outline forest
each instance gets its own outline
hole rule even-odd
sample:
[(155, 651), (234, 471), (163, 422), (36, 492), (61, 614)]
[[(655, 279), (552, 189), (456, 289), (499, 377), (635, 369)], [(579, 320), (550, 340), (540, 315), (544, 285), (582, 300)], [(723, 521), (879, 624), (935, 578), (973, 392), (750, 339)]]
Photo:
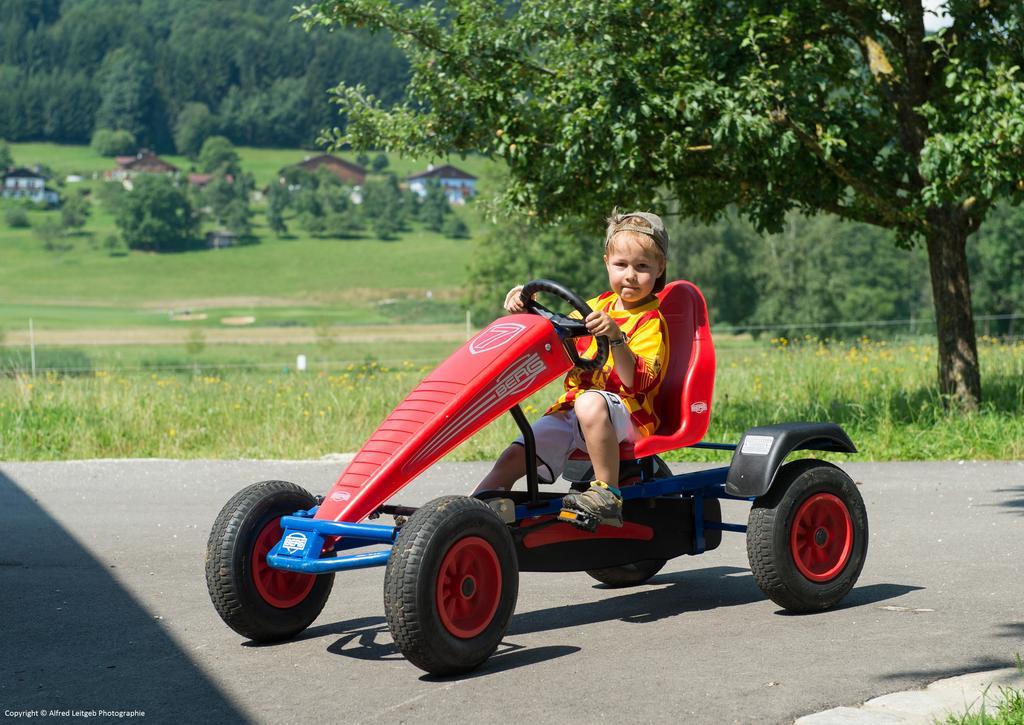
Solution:
[(135, 145), (163, 152), (195, 153), (194, 139), (220, 133), (238, 145), (312, 148), (322, 128), (338, 125), (340, 119), (326, 91), (342, 81), (363, 83), (369, 91), (387, 102), (401, 98), (407, 78), (407, 63), (386, 34), (373, 36), (359, 31), (306, 31), (292, 20), (294, 0), (32, 0), (0, 0), (0, 135), (8, 141), (48, 141), (71, 144), (90, 143), (97, 131), (129, 132)]

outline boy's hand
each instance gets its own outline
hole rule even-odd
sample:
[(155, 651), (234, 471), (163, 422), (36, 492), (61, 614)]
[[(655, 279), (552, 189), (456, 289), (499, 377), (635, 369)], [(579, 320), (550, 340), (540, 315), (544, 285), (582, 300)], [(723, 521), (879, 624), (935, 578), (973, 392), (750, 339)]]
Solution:
[(605, 312), (598, 311), (594, 311), (585, 319), (585, 324), (589, 332), (597, 336), (606, 336), (612, 341), (620, 339), (623, 335), (622, 331), (612, 317)]
[(506, 296), (504, 304), (504, 309), (511, 314), (521, 313), (525, 311), (521, 296), (523, 285), (517, 285), (510, 290)]

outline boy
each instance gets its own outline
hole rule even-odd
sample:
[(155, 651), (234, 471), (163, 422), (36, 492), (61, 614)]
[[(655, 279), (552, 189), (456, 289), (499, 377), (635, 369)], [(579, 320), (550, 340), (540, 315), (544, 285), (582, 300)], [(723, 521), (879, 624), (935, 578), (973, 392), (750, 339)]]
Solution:
[[(620, 214), (613, 210), (606, 231), (604, 260), (611, 290), (587, 302), (594, 311), (584, 321), (593, 336), (608, 336), (611, 353), (601, 371), (584, 372), (574, 368), (565, 378), (565, 392), (533, 426), (537, 447), (537, 465), (541, 480), (551, 483), (560, 475), (572, 450), (588, 450), (596, 477), (587, 491), (566, 495), (559, 519), (591, 531), (600, 523), (623, 526), (621, 493), (616, 486), (619, 473), (619, 443), (652, 435), (659, 427), (654, 404), (668, 361), (667, 330), (655, 293), (664, 287), (668, 240), (663, 221), (656, 215), (643, 212)], [(522, 436), (503, 452), (489, 473), (473, 493), (494, 489), (507, 490), (527, 472)], [(508, 292), (504, 306), (509, 313), (523, 312), (519, 285)], [(585, 355), (592, 356), (597, 345), (593, 339)]]

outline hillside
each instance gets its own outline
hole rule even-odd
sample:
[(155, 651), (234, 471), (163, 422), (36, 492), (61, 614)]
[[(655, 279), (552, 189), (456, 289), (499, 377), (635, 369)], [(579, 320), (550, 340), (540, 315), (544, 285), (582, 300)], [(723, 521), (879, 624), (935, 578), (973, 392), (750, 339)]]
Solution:
[[(392, 241), (380, 241), (365, 231), (344, 239), (313, 237), (292, 221), (289, 232), (281, 239), (266, 227), (266, 202), (253, 203), (253, 244), (224, 249), (174, 254), (126, 253), (111, 255), (104, 242), (117, 233), (112, 211), (104, 200), (101, 175), (114, 164), (86, 146), (25, 143), (10, 145), (16, 163), (27, 166), (42, 165), (54, 172), (51, 184), (65, 195), (88, 189), (91, 213), (84, 229), (61, 238), (60, 250), (46, 251), (36, 230), (45, 220), (59, 218), (59, 211), (29, 210), (29, 228), (0, 227), (3, 254), (0, 260), (0, 328), (23, 329), (29, 316), (48, 329), (179, 326), (168, 311), (200, 311), (208, 316), (192, 326), (218, 327), (221, 317), (255, 315), (256, 325), (287, 327), (345, 323), (370, 324), (416, 321), (459, 322), (464, 316), (461, 305), (472, 244), (471, 239), (450, 239), (414, 221)], [(259, 188), (272, 183), (281, 168), (302, 160), (309, 153), (296, 149), (261, 149), (240, 147), (241, 168), (254, 175)], [(479, 176), (485, 187), (495, 166), (484, 158), (454, 159), (453, 163)], [(401, 177), (426, 168), (427, 161), (395, 158), (388, 169)], [(456, 210), (474, 236), (482, 228), (479, 213), (472, 204)], [(165, 156), (186, 172), (193, 166), (186, 157)], [(65, 183), (68, 174), (85, 175), (83, 183)], [(354, 154), (341, 155), (354, 162)]]

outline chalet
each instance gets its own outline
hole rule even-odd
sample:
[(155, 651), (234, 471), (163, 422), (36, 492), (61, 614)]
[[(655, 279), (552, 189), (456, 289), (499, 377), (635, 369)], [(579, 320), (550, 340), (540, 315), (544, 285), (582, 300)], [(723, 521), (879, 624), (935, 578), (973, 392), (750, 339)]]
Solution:
[(451, 204), (463, 204), (470, 198), (476, 194), (476, 177), (460, 169), (448, 164), (436, 167), (431, 164), (426, 171), (407, 177), (408, 188), (422, 198), (427, 194), (427, 184), (432, 181), (440, 184)]
[(163, 160), (147, 149), (141, 149), (135, 156), (119, 156), (115, 158), (117, 168), (106, 172), (105, 176), (108, 180), (119, 181), (127, 188), (131, 188), (131, 179), (141, 173), (177, 175), (179, 168)]
[(3, 185), (1, 194), (4, 198), (23, 199), (55, 206), (59, 204), (60, 200), (58, 192), (45, 186), (46, 177), (39, 172), (19, 167), (7, 170), (3, 175)]
[(287, 168), (301, 168), (314, 174), (318, 169), (325, 168), (345, 184), (356, 186), (362, 186), (365, 182), (367, 171), (364, 167), (344, 160), (329, 154), (322, 154), (317, 156), (307, 157), (304, 161)]

